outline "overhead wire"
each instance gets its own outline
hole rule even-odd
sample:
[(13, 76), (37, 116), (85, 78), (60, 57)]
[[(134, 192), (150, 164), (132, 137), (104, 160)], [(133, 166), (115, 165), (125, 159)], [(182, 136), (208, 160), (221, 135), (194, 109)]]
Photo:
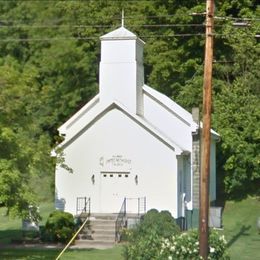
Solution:
[[(15, 24), (17, 25), (1, 25), (0, 23), (0, 28), (55, 28), (75, 28), (79, 29), (90, 28), (115, 28), (118, 26), (106, 25), (21, 25)], [(75, 36), (77, 37), (52, 37), (30, 38), (12, 38), (0, 39), (0, 42), (17, 42), (46, 41), (50, 41), (73, 40), (91, 40), (100, 38), (95, 36), (85, 37), (79, 37)], [(191, 27), (204, 27), (204, 25), (202, 24), (156, 24), (152, 25), (146, 24), (142, 24), (144, 25), (129, 25), (127, 26), (133, 28), (142, 27), (147, 28), (176, 27), (180, 27), (184, 28)], [(140, 36), (138, 37), (146, 39), (150, 38), (183, 37), (199, 36), (203, 34), (193, 33), (178, 33), (180, 34), (168, 35), (159, 35), (159, 34), (151, 36), (147, 35)]]
[[(73, 40), (97, 40), (101, 37), (99, 36), (90, 36), (86, 37), (82, 36), (83, 37), (73, 36), (70, 36), (66, 37), (51, 37), (31, 38), (12, 38), (0, 39), (0, 42), (29, 42), (50, 41), (54, 41)], [(174, 33), (176, 34), (171, 34), (165, 35), (161, 34), (143, 35), (139, 35), (138, 37), (143, 39), (160, 38), (165, 38), (184, 37), (191, 37), (196, 36), (205, 37), (205, 33)], [(218, 33), (214, 33), (213, 36), (220, 37), (227, 37), (227, 35), (222, 34)], [(259, 38), (259, 34), (255, 34), (255, 38)]]
[[(241, 17), (221, 16), (214, 16), (214, 19), (219, 20), (226, 20), (245, 21), (260, 21), (260, 18), (258, 17)], [(125, 16), (124, 19), (127, 20), (142, 18), (148, 19), (152, 18), (164, 18), (173, 17), (177, 14), (169, 14), (165, 15), (151, 15), (143, 16), (139, 15), (131, 16)], [(22, 21), (20, 20), (11, 20), (1, 19), (1, 16), (0, 19), (0, 23), (10, 23), (11, 25), (15, 22), (22, 23)], [(64, 20), (60, 18), (56, 19), (57, 18), (53, 19), (49, 19), (44, 21), (47, 22), (60, 22), (64, 21)], [(204, 13), (190, 13), (186, 15), (189, 16), (194, 16), (196, 15), (201, 16), (206, 14)], [(113, 17), (105, 17), (114, 20), (121, 20), (122, 18), (123, 17), (115, 16)], [(91, 15), (87, 17), (93, 19), (98, 18), (95, 16), (91, 16)], [(0, 0), (1, 3), (3, 1), (1, 0)], [(45, 0), (47, 1), (49, 0)]]
[[(94, 24), (24, 24), (17, 20), (19, 23), (15, 24), (14, 21), (10, 21), (6, 20), (0, 18), (0, 28), (43, 28), (55, 28), (53, 29), (62, 28), (76, 28), (80, 29), (85, 28), (115, 28), (118, 27), (114, 25)], [(88, 37), (54, 37), (32, 38), (14, 38), (0, 39), (0, 42), (4, 42), (15, 41), (19, 42), (40, 41), (48, 41), (71, 40), (85, 40), (96, 39), (99, 37), (93, 36)], [(142, 27), (145, 28), (180, 28), (184, 28), (205, 27), (204, 23), (170, 24), (166, 24), (128, 24), (127, 27), (134, 28)], [(204, 36), (204, 33), (177, 33), (172, 35), (160, 35), (162, 34), (146, 35), (140, 36), (140, 38), (146, 38), (144, 39), (153, 38), (158, 38), (181, 37)], [(226, 19), (231, 19), (237, 21), (243, 19), (247, 21), (255, 20), (256, 21), (260, 20), (256, 18), (246, 18), (224, 17), (215, 17), (221, 20)], [(175, 15), (170, 15), (152, 16), (145, 16), (145, 18), (156, 18), (171, 17)], [(124, 19), (136, 19), (138, 16), (128, 16)], [(56, 20), (51, 20), (54, 22), (62, 22), (61, 18)], [(215, 25), (215, 27), (220, 27), (225, 25)], [(123, 18), (112, 18), (115, 20), (121, 19)], [(214, 35), (218, 36), (221, 34), (216, 34)]]
[[(37, 24), (33, 25), (19, 24), (9, 25), (1, 24), (1, 20), (0, 23), (0, 28), (68, 28), (66, 27), (75, 28), (107, 28), (116, 27), (112, 25), (88, 25), (80, 24), (72, 25), (74, 24), (58, 25), (43, 25)], [(203, 24), (151, 24), (133, 25), (130, 24), (126, 26), (129, 27), (205, 27), (205, 25)]]
[[(6, 1), (11, 2), (94, 2), (97, 0), (0, 0), (0, 2), (8, 2)], [(126, 0), (129, 2), (149, 2), (152, 0)], [(121, 0), (108, 0), (106, 1), (113, 2), (118, 2)]]
[[(14, 38), (0, 39), (0, 42), (21, 42), (40, 41), (54, 41), (73, 40), (99, 40), (100, 37), (96, 36), (91, 36), (89, 37), (55, 37), (37, 38)], [(186, 33), (188, 34), (183, 34), (165, 35), (142, 35), (138, 37), (145, 39), (152, 38), (163, 38), (182, 37), (201, 36), (205, 37), (204, 36), (206, 35), (202, 33), (200, 34), (191, 34)]]
[(236, 17), (224, 16), (218, 17), (220, 16), (214, 16), (214, 19), (221, 20), (228, 20), (243, 21), (260, 21), (260, 18), (254, 18), (250, 17), (252, 18), (244, 17)]
[[(48, 41), (56, 41), (75, 40), (94, 40), (98, 41), (100, 38), (100, 36), (91, 36), (87, 37), (55, 37), (35, 38), (12, 38), (0, 39), (0, 42), (38, 42), (43, 41), (41, 42)], [(166, 38), (185, 37), (195, 37), (193, 36), (205, 37), (205, 33), (182, 33), (184, 34), (179, 34), (163, 35), (159, 34), (149, 35), (143, 35), (137, 36), (142, 39), (162, 38)], [(217, 37), (221, 37), (225, 38), (229, 36), (224, 34), (214, 33), (213, 36)], [(253, 37), (257, 38), (260, 38), (260, 34), (257, 34)]]

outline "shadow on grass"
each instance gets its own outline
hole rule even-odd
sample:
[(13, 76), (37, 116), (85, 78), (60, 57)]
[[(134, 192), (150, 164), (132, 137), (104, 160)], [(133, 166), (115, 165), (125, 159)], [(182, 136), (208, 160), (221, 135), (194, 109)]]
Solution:
[(14, 239), (21, 239), (22, 237), (22, 231), (19, 229), (9, 229), (7, 230), (0, 230), (0, 244), (7, 244), (11, 243), (11, 240)]
[(232, 244), (236, 242), (241, 236), (249, 236), (249, 234), (245, 232), (248, 231), (251, 227), (251, 225), (245, 226), (244, 224), (240, 229), (238, 233), (233, 236), (228, 242), (227, 245), (228, 248), (232, 246)]
[(23, 259), (37, 260), (39, 259), (44, 260), (48, 260), (55, 259), (57, 256), (59, 252), (59, 250), (55, 249), (17, 249), (11, 248), (9, 249), (1, 249), (0, 254), (0, 258), (4, 260), (10, 259), (14, 259), (18, 260)]
[[(29, 260), (50, 260), (54, 259), (58, 256), (61, 251), (61, 249), (57, 249), (43, 248), (42, 249), (36, 248), (11, 248), (9, 249), (1, 249), (0, 252), (0, 259), (3, 260), (7, 260), (11, 259), (22, 260), (28, 259)], [(72, 250), (71, 249), (68, 251), (73, 252), (78, 252), (78, 253), (94, 251), (95, 250), (91, 249), (77, 250), (78, 249)]]
[[(20, 259), (30, 259), (34, 260), (39, 259), (47, 260), (48, 259), (55, 259), (58, 254), (60, 250), (54, 249), (47, 249), (49, 250), (44, 249), (32, 248), (16, 248), (17, 245), (22, 246), (23, 233), (22, 233), (21, 229), (9, 229), (7, 230), (0, 230), (0, 259)], [(12, 241), (21, 241), (21, 243), (16, 244), (12, 243)]]

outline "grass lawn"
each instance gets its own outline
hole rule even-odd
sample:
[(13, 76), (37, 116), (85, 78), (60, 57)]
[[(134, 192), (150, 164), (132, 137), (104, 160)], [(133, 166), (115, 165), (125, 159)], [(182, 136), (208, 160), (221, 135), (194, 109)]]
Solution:
[[(0, 244), (8, 244), (10, 243), (12, 238), (18, 239), (22, 237), (22, 234), (21, 229), (22, 223), (21, 219), (16, 218), (14, 219), (4, 215), (6, 210), (4, 208), (0, 208)], [(42, 205), (40, 205), (40, 211), (42, 218), (40, 225), (44, 225), (46, 221), (49, 214), (54, 210), (54, 206), (53, 203), (49, 202), (48, 203), (46, 202), (47, 203), (42, 203)]]
[[(121, 251), (121, 247), (117, 246), (117, 247), (111, 249), (99, 250), (95, 249), (81, 250), (70, 250), (64, 253), (64, 255), (59, 259), (64, 260), (71, 260), (69, 259), (76, 260), (122, 260)], [(0, 259), (7, 260), (15, 259), (16, 260), (26, 260), (24, 259), (33, 260), (51, 260), (56, 258), (60, 252), (60, 250), (52, 249), (2, 249), (0, 252)]]
[[(260, 201), (256, 198), (249, 198), (245, 200), (237, 202), (229, 201), (226, 203), (223, 215), (223, 222), (224, 230), (220, 232), (224, 234), (228, 243), (228, 249), (232, 260), (253, 260), (260, 259), (260, 235), (257, 230), (256, 225), (256, 221), (260, 214)], [(56, 249), (19, 249), (11, 248), (12, 244), (10, 242), (12, 238), (19, 238), (22, 234), (20, 230), (21, 226), (21, 220), (17, 219), (10, 219), (4, 215), (4, 210), (0, 208), (0, 245), (9, 245), (11, 249), (0, 249), (0, 259), (13, 259), (18, 260), (23, 259), (34, 260), (43, 259), (50, 260), (56, 258), (60, 251)], [(69, 250), (63, 255), (61, 259), (90, 260), (122, 260), (122, 247), (118, 246), (111, 249), (101, 250)], [(44, 224), (50, 212), (53, 211), (53, 203), (43, 203), (40, 208), (43, 217), (42, 224)]]
[(46, 260), (49, 259), (49, 260), (53, 259), (57, 256), (59, 252), (58, 250), (48, 249), (49, 250), (43, 249), (45, 250), (39, 249), (17, 249), (11, 248), (13, 249), (0, 249), (0, 259), (6, 260), (6, 259), (10, 260), (13, 259), (17, 260), (26, 259), (31, 260), (42, 259)]
[(224, 234), (228, 243), (228, 249), (231, 259), (252, 260), (260, 259), (260, 235), (258, 233), (256, 225), (257, 217), (260, 217), (260, 200), (256, 198), (249, 198), (242, 201), (236, 202), (228, 201), (225, 206), (223, 218)]
[[(21, 219), (13, 219), (5, 216), (5, 209), (0, 208), (0, 245), (7, 245), (11, 248), (0, 248), (0, 259), (3, 260), (7, 259), (10, 260), (12, 259), (17, 260), (25, 259), (32, 260), (50, 260), (55, 259), (58, 255), (62, 249), (30, 249), (26, 248), (24, 249), (12, 248), (12, 244), (10, 244), (12, 239), (18, 239), (22, 237), (21, 226)], [(61, 258), (62, 260), (66, 259), (79, 260), (83, 259), (90, 260), (121, 260), (123, 259), (121, 255), (122, 248), (118, 246), (111, 249), (99, 250), (95, 249), (81, 250), (67, 250)], [(50, 213), (54, 210), (53, 203), (48, 202), (40, 205), (40, 210), (42, 218), (40, 225), (44, 225)]]

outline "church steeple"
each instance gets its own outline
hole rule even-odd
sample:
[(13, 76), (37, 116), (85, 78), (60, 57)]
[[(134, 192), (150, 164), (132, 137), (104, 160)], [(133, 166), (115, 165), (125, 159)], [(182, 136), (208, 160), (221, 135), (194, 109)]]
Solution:
[(100, 37), (101, 41), (101, 51), (100, 74), (100, 101), (109, 103), (116, 101), (120, 103), (127, 108), (130, 112), (142, 115), (143, 106), (142, 89), (144, 82), (143, 55), (143, 48), (144, 42), (131, 32), (124, 27), (124, 16), (122, 12), (122, 26), (119, 28), (111, 32)]

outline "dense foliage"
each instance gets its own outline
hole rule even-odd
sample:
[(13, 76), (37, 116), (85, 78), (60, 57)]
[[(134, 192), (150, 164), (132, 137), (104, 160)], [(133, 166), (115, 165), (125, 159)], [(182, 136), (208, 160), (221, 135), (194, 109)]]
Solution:
[[(125, 244), (123, 253), (124, 259), (131, 260), (148, 260), (152, 259), (156, 260), (167, 259), (201, 259), (199, 255), (199, 237), (198, 230), (191, 230), (187, 232), (181, 233), (172, 216), (168, 211), (163, 211), (159, 212), (153, 208), (145, 214), (144, 217), (138, 225), (132, 229), (126, 230), (127, 243)], [(230, 259), (227, 253), (227, 248), (224, 236), (220, 236), (216, 230), (210, 230), (209, 241), (209, 252), (208, 259), (220, 259), (224, 260)]]
[[(180, 1), (174, 0), (134, 1), (86, 1), (82, 0), (68, 1), (33, 1), (11, 0), (0, 2), (0, 186), (0, 203), (16, 215), (25, 215), (29, 206), (37, 202), (30, 186), (34, 179), (34, 191), (44, 177), (53, 178), (53, 162), (49, 158), (50, 150), (59, 140), (56, 130), (68, 117), (76, 111), (98, 92), (99, 37), (120, 25), (121, 8), (125, 10), (125, 26), (146, 41), (145, 54), (145, 65), (146, 83), (166, 94), (189, 110), (194, 106), (201, 106), (202, 99), (204, 45), (204, 15), (191, 15), (205, 12), (205, 1), (199, 0)], [(256, 0), (231, 1), (221, 0), (216, 2), (216, 30), (214, 58), (214, 97), (213, 126), (221, 135), (218, 153), (218, 176), (221, 176), (225, 193), (229, 196), (245, 195), (249, 192), (254, 192), (259, 185), (260, 175), (259, 162), (260, 117), (259, 98), (259, 37), (259, 7)]]
[(75, 225), (73, 215), (69, 213), (56, 210), (50, 214), (45, 225), (42, 235), (43, 240), (51, 242), (63, 242), (63, 243), (67, 242), (73, 237), (75, 229)]
[[(171, 260), (176, 259), (203, 259), (199, 254), (199, 235), (197, 230), (191, 230), (187, 232), (180, 235), (174, 235), (169, 239), (163, 239), (159, 250), (159, 255), (157, 259), (167, 259)], [(223, 235), (219, 235), (217, 231), (211, 230), (210, 229), (209, 240), (208, 260), (226, 260), (230, 259), (230, 258), (227, 252), (227, 244), (225, 239)]]
[(2, 66), (0, 66), (0, 110), (1, 108), (0, 122), (0, 200), (1, 204), (7, 207), (10, 214), (14, 216), (19, 215), (24, 218), (28, 217), (30, 206), (35, 204), (37, 199), (31, 191), (31, 183), (34, 175), (40, 179), (45, 174), (45, 170), (50, 168), (51, 162), (48, 152), (50, 151), (50, 141), (47, 134), (45, 134), (35, 119), (39, 105), (37, 99), (38, 93), (38, 85), (35, 74), (32, 68), (24, 68), (23, 72), (19, 71), (19, 65), (12, 59), (7, 58)]
[(181, 231), (180, 230), (174, 219), (169, 211), (163, 211), (159, 212), (159, 211), (155, 209), (150, 209), (141, 219), (141, 223), (134, 228), (131, 233), (131, 237), (135, 240), (137, 237), (141, 236), (145, 236), (151, 232), (152, 231), (153, 231), (160, 236), (166, 237), (170, 237), (173, 234), (179, 233)]
[(161, 239), (164, 238), (166, 239), (171, 237), (180, 233), (180, 230), (176, 223), (174, 219), (168, 211), (164, 211), (158, 212), (155, 208), (146, 213), (137, 226), (131, 229), (126, 230), (126, 239), (128, 242), (124, 248), (124, 255), (125, 259), (140, 259), (144, 260), (147, 259), (155, 259), (154, 257), (158, 255), (159, 250), (161, 246)]

